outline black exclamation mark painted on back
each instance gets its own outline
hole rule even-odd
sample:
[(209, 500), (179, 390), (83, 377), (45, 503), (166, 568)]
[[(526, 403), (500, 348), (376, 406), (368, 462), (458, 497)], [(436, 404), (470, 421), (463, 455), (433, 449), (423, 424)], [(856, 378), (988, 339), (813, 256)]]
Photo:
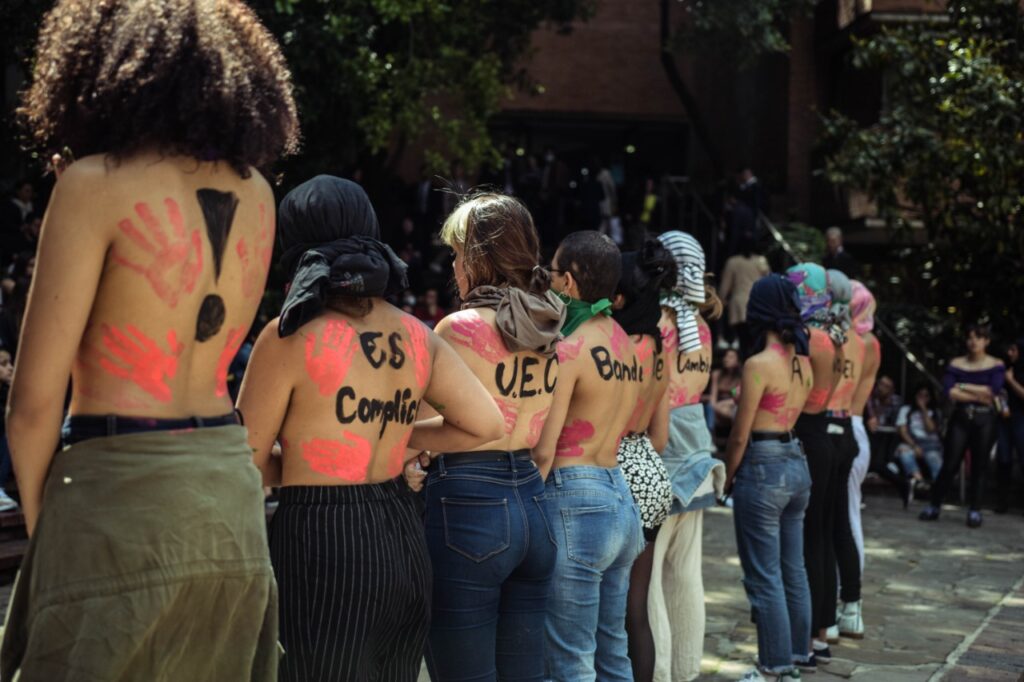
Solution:
[[(215, 273), (215, 280), (219, 280), (223, 257), (233, 220), (239, 201), (235, 193), (204, 188), (196, 191), (197, 199), (201, 208), (212, 249)], [(209, 294), (202, 302), (197, 320), (195, 337), (200, 343), (212, 338), (220, 331), (226, 316), (226, 309), (222, 298), (215, 294)]]

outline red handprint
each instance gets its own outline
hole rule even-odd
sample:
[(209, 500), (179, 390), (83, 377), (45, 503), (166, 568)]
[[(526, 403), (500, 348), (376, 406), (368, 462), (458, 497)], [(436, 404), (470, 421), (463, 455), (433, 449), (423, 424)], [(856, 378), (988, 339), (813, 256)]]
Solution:
[(402, 341), (406, 354), (412, 357), (414, 361), (415, 377), (417, 384), (421, 389), (425, 387), (429, 379), (431, 371), (431, 358), (427, 341), (426, 329), (422, 323), (410, 316), (403, 316), (402, 322), (410, 338), (409, 342)]
[(518, 419), (519, 407), (501, 398), (493, 398), (503, 417), (504, 421), (504, 430), (507, 436), (514, 431)]
[(350, 367), (357, 347), (357, 341), (355, 329), (344, 321), (327, 319), (319, 335), (311, 334), (306, 335), (305, 354), (305, 365), (308, 376), (317, 384), (321, 396), (332, 396), (340, 389)]
[(254, 298), (262, 295), (273, 251), (273, 216), (268, 222), (265, 205), (259, 203), (260, 227), (253, 241), (252, 250), (244, 237), (240, 238), (236, 246), (236, 251), (241, 262), (243, 295), (247, 298)]
[(667, 325), (661, 328), (662, 337), (665, 350), (668, 353), (674, 353), (678, 348), (678, 333), (676, 327)]
[(575, 343), (571, 343), (566, 340), (559, 342), (556, 347), (557, 355), (559, 363), (575, 360), (580, 354), (584, 341), (583, 337), (579, 337)]
[(584, 452), (580, 445), (583, 441), (593, 437), (595, 430), (593, 424), (588, 421), (577, 419), (569, 424), (564, 426), (559, 436), (556, 446), (556, 456), (565, 457), (577, 457), (582, 456)]
[(638, 361), (642, 364), (644, 363), (653, 355), (655, 348), (654, 342), (650, 336), (645, 335), (636, 346), (636, 353)]
[(540, 439), (544, 424), (550, 410), (550, 406), (539, 411), (532, 416), (529, 423), (529, 429), (527, 437), (527, 445), (531, 448), (536, 446)]
[(147, 255), (148, 264), (128, 260), (116, 247), (111, 256), (115, 262), (139, 273), (146, 277), (157, 296), (171, 307), (176, 307), (181, 295), (190, 293), (194, 290), (203, 266), (203, 254), (200, 230), (196, 229), (187, 234), (179, 205), (174, 199), (168, 197), (163, 201), (172, 232), (169, 236), (146, 202), (135, 203), (135, 210), (148, 234), (144, 234), (135, 224), (131, 218), (125, 218), (118, 223), (119, 229), (140, 249)]
[(697, 402), (691, 400), (688, 394), (686, 386), (675, 387), (669, 386), (669, 404), (671, 408), (674, 408), (690, 404), (692, 402)]
[(620, 325), (613, 321), (611, 321), (612, 330), (609, 336), (613, 353), (620, 360), (625, 360), (625, 355), (628, 350), (630, 342), (629, 338)]
[(501, 362), (509, 353), (499, 333), (476, 313), (468, 311), (455, 316), (451, 325), (452, 332), (462, 338), (453, 338), (452, 341), (472, 350), (485, 360), (494, 364)]
[(100, 366), (109, 373), (117, 377), (129, 380), (161, 402), (169, 402), (172, 397), (172, 393), (164, 378), (171, 379), (176, 375), (179, 356), (185, 347), (178, 343), (174, 329), (167, 333), (168, 352), (164, 352), (157, 344), (133, 325), (127, 324), (123, 330), (107, 325), (103, 325), (103, 344), (113, 359), (106, 357), (100, 357)]
[(223, 396), (228, 394), (228, 373), (231, 363), (237, 354), (245, 338), (246, 329), (243, 327), (228, 330), (226, 344), (224, 349), (219, 356), (215, 372), (215, 392), (217, 396)]
[(806, 400), (804, 408), (806, 410), (817, 411), (826, 406), (829, 398), (829, 389), (825, 388), (813, 388), (809, 393)]
[(406, 433), (392, 449), (389, 454), (387, 474), (390, 477), (395, 477), (402, 473), (405, 463), (406, 454), (408, 446), (412, 433), (411, 427)]
[(343, 431), (342, 440), (313, 439), (302, 443), (302, 456), (313, 471), (352, 483), (357, 483), (366, 480), (372, 455), (372, 449), (368, 440), (348, 431)]
[(702, 320), (698, 320), (698, 330), (699, 340), (703, 348), (710, 347), (712, 339), (710, 327)]
[(778, 392), (770, 390), (766, 390), (759, 401), (758, 408), (766, 411), (774, 415), (777, 415), (784, 409), (786, 401), (786, 394), (782, 392)]

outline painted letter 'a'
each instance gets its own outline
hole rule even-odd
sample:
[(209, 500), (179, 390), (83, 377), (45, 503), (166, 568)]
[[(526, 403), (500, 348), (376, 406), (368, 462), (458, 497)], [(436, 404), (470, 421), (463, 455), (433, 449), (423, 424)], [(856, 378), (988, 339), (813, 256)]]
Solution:
[(207, 188), (203, 188), (196, 191), (197, 198), (203, 213), (207, 231), (212, 247), (215, 271), (215, 278), (219, 278), (223, 256), (226, 246), (228, 236), (239, 201), (236, 195), (231, 192), (224, 192)]

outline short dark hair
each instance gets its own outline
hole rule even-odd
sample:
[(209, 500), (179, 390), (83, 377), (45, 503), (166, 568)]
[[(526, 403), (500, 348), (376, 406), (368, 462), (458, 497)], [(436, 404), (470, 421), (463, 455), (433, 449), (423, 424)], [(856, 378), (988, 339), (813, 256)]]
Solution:
[(970, 325), (967, 327), (965, 336), (969, 336), (972, 334), (979, 338), (983, 338), (991, 340), (991, 326), (987, 324), (976, 323)]
[(570, 233), (561, 243), (556, 251), (555, 258), (559, 267), (572, 273), (577, 283), (581, 300), (592, 302), (614, 296), (621, 274), (621, 257), (619, 249), (609, 237), (598, 232), (589, 230)]
[(77, 157), (104, 152), (117, 159), (146, 148), (208, 160), (223, 160), (245, 178), (252, 166), (265, 172), (279, 156), (296, 151), (298, 139), (298, 123), (290, 75), (275, 39), (242, 0), (109, 0), (105, 2), (59, 0), (44, 19), (36, 49), (33, 80), (18, 111), (22, 124), (47, 158), (67, 145)]

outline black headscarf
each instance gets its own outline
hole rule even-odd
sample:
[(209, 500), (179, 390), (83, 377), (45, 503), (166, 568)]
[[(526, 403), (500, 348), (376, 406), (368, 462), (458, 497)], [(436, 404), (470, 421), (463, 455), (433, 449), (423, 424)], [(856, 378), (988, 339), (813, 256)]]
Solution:
[(751, 290), (747, 308), (747, 323), (754, 340), (748, 355), (753, 355), (763, 350), (766, 344), (766, 335), (768, 331), (778, 332), (786, 342), (794, 343), (797, 354), (806, 356), (809, 352), (808, 334), (800, 315), (800, 301), (796, 287), (789, 279), (777, 274), (769, 274), (755, 282)]
[(283, 250), (282, 263), (287, 272), (293, 272), (290, 288), (281, 312), (278, 331), (281, 337), (288, 336), (322, 313), (327, 299), (333, 295), (365, 297), (382, 297), (398, 293), (407, 288), (406, 266), (388, 246), (380, 241), (380, 228), (375, 212), (364, 190), (356, 183), (332, 176), (320, 175), (300, 185), (287, 194), (281, 203), (278, 218), (279, 239)]
[(657, 272), (653, 278), (641, 265), (640, 253), (634, 251), (622, 253), (622, 269), (617, 290), (627, 300), (621, 309), (613, 310), (612, 316), (628, 335), (649, 335), (655, 339), (657, 352), (661, 353), (661, 333), (658, 325), (661, 317), (660, 293), (663, 277)]

